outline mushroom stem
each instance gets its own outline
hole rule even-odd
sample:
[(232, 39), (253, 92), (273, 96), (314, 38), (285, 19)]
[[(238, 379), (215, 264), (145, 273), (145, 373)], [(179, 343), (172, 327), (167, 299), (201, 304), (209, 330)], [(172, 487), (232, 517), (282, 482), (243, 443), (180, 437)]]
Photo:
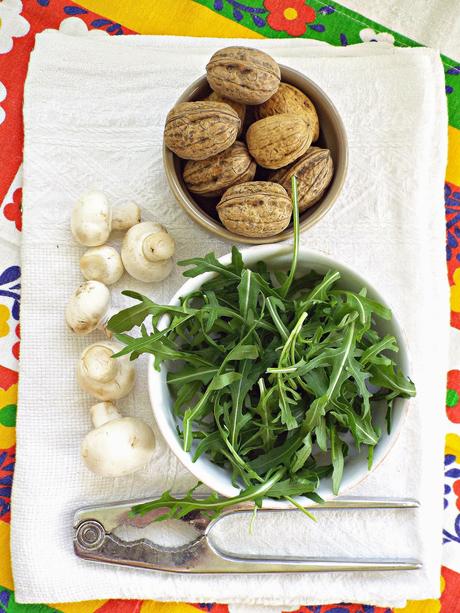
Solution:
[(140, 208), (134, 202), (127, 202), (127, 203), (120, 205), (113, 209), (112, 214), (112, 230), (124, 231), (139, 223), (141, 216)]
[(106, 383), (115, 378), (117, 371), (117, 365), (116, 360), (112, 359), (113, 351), (104, 345), (92, 344), (85, 352), (82, 357), (82, 366), (92, 380), (103, 383)]
[(150, 234), (144, 238), (142, 245), (143, 256), (150, 262), (156, 262), (169, 259), (174, 255), (175, 243), (172, 237), (164, 230)]
[(90, 408), (90, 413), (92, 422), (95, 428), (97, 428), (112, 420), (119, 419), (122, 417), (115, 405), (112, 402), (108, 401), (106, 402), (101, 402), (94, 405)]
[(116, 359), (112, 357), (122, 349), (122, 345), (108, 341), (100, 341), (89, 346), (82, 352), (77, 365), (77, 380), (80, 387), (100, 401), (113, 401), (125, 396), (132, 390), (135, 380), (135, 369), (128, 356), (124, 355)]

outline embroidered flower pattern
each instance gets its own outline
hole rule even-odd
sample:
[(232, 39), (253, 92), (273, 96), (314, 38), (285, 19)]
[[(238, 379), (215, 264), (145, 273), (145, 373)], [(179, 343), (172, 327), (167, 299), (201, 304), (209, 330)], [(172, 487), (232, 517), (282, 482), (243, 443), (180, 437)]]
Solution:
[(285, 32), (291, 36), (299, 37), (305, 34), (307, 28), (307, 24), (314, 22), (316, 18), (315, 10), (310, 6), (306, 4), (304, 0), (264, 0), (264, 6), (269, 12), (267, 19), (267, 23), (272, 29)]
[(11, 494), (15, 455), (15, 447), (4, 450), (0, 450), (0, 517), (2, 521), (9, 522), (10, 518)]
[(21, 14), (23, 7), (21, 0), (2, 0), (0, 3), (0, 54), (8, 53), (13, 48), (13, 38), (25, 36), (29, 31), (30, 25), (28, 22)]
[(16, 229), (21, 232), (22, 226), (22, 210), (21, 206), (22, 202), (22, 187), (15, 190), (12, 201), (4, 206), (3, 213), (6, 219), (15, 223)]
[[(6, 88), (2, 82), (0, 80), (0, 103), (4, 101), (7, 95), (7, 91)], [(0, 106), (0, 124), (2, 124), (5, 119), (6, 115), (6, 113), (4, 109)]]
[(449, 420), (454, 423), (460, 423), (460, 370), (451, 370), (448, 374), (447, 382), (446, 405), (446, 412)]
[(97, 29), (89, 29), (84, 21), (80, 18), (75, 16), (71, 16), (66, 18), (62, 20), (59, 27), (59, 31), (65, 34), (73, 36), (80, 36), (89, 35), (93, 37), (96, 36), (107, 36), (108, 34), (106, 31)]
[(363, 42), (373, 42), (386, 43), (394, 46), (394, 37), (392, 34), (385, 32), (376, 33), (372, 28), (366, 28), (360, 31), (360, 37)]
[(5, 269), (0, 275), (0, 299), (3, 297), (13, 300), (11, 311), (11, 314), (16, 321), (19, 321), (20, 294), (19, 295), (20, 286), (17, 282), (20, 276), (20, 266), (12, 266)]
[(4, 304), (0, 304), (0, 337), (4, 337), (8, 335), (10, 330), (10, 327), (8, 323), (10, 316), (10, 310)]
[(454, 502), (456, 508), (459, 512), (454, 517), (452, 529), (448, 530), (444, 527), (443, 532), (443, 543), (455, 542), (460, 544), (460, 468), (456, 467), (456, 455), (446, 454), (444, 463), (445, 465), (445, 476), (447, 480), (444, 486), (444, 510), (451, 504), (449, 503)]

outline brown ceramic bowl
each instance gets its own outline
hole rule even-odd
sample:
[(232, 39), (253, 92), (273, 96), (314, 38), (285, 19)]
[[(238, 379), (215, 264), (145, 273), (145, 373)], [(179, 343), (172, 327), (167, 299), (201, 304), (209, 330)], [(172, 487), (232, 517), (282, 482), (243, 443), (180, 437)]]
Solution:
[[(300, 228), (302, 232), (313, 226), (331, 209), (343, 186), (346, 175), (348, 162), (348, 145), (344, 125), (336, 108), (326, 94), (312, 81), (294, 69), (281, 65), (281, 80), (296, 87), (309, 97), (317, 110), (320, 124), (320, 137), (313, 145), (330, 149), (334, 164), (334, 175), (327, 190), (319, 202), (305, 211), (300, 217)], [(193, 195), (188, 190), (182, 178), (182, 170), (185, 163), (164, 145), (163, 153), (164, 167), (169, 185), (177, 201), (194, 220), (209, 231), (232, 242), (252, 244), (274, 243), (292, 237), (293, 233), (292, 223), (282, 232), (273, 236), (261, 238), (252, 238), (239, 235), (226, 229), (219, 220), (216, 209), (219, 198), (205, 198)], [(183, 93), (176, 103), (204, 99), (211, 91), (205, 75), (192, 83)], [(260, 180), (265, 179), (261, 175)]]

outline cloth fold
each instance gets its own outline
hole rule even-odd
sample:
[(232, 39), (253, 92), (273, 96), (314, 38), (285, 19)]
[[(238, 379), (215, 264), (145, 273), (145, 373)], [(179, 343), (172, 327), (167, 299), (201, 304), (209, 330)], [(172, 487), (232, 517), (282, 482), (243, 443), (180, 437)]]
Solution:
[[(273, 41), (237, 41), (165, 37), (72, 37), (52, 30), (37, 35), (26, 82), (24, 110), (25, 132), (22, 264), (23, 278), (21, 321), (22, 332), (16, 466), (12, 505), (12, 555), (16, 597), (19, 602), (65, 602), (101, 598), (129, 598), (292, 607), (306, 603), (361, 602), (384, 606), (402, 606), (407, 599), (437, 598), (439, 592), (444, 401), (448, 329), (448, 292), (444, 250), (443, 183), (446, 158), (447, 125), (443, 69), (437, 52), (427, 49), (398, 49), (375, 43), (339, 49), (305, 40)], [(63, 316), (66, 299), (81, 280), (78, 262), (83, 250), (72, 241), (69, 222), (72, 205), (82, 192), (94, 188), (105, 190), (115, 205), (130, 198), (141, 204), (144, 219), (155, 219), (166, 225), (176, 239), (178, 260), (212, 251), (221, 256), (231, 245), (199, 229), (181, 210), (167, 188), (162, 165), (162, 133), (166, 115), (183, 89), (203, 72), (206, 61), (216, 49), (233, 42), (262, 48), (281, 62), (305, 73), (322, 87), (337, 106), (347, 129), (350, 153), (349, 174), (341, 196), (329, 214), (302, 237), (302, 243), (324, 251), (355, 268), (386, 297), (405, 332), (412, 361), (411, 374), (419, 390), (400, 435), (387, 459), (365, 480), (346, 494), (361, 496), (413, 497), (421, 501), (420, 510), (319, 513), (317, 524), (285, 514), (258, 519), (251, 535), (246, 520), (224, 520), (214, 536), (222, 549), (244, 553), (417, 558), (423, 561), (423, 569), (408, 572), (213, 576), (170, 575), (94, 564), (75, 558), (72, 547), (72, 516), (78, 506), (157, 495), (168, 488), (181, 493), (194, 484), (194, 478), (178, 465), (158, 433), (157, 451), (150, 466), (133, 476), (115, 480), (95, 477), (86, 470), (79, 457), (79, 444), (90, 427), (88, 409), (92, 400), (77, 388), (75, 362), (85, 346), (99, 337), (76, 338), (66, 329)], [(179, 269), (160, 285), (145, 285), (124, 277), (112, 291), (115, 307), (129, 303), (118, 291), (130, 287), (161, 301), (167, 301), (183, 281)], [(153, 422), (148, 399), (146, 361), (139, 360), (135, 392), (119, 403), (121, 410)], [(164, 538), (170, 525), (157, 525)]]

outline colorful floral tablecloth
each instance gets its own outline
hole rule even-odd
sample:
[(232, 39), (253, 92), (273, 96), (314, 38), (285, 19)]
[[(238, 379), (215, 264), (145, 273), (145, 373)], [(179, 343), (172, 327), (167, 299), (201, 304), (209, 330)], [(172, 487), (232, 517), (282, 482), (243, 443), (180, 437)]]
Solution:
[[(106, 35), (159, 34), (259, 38), (264, 37), (309, 37), (340, 46), (362, 42), (383, 43), (416, 47), (418, 43), (365, 18), (335, 2), (316, 0), (169, 0), (125, 0), (121, 2), (106, 0), (82, 0), (79, 4), (66, 0), (0, 0), (0, 416), (0, 611), (15, 613), (27, 610), (39, 612), (52, 610), (68, 613), (118, 612), (122, 613), (181, 613), (198, 609), (215, 613), (226, 613), (227, 605), (209, 603), (181, 604), (114, 600), (52, 605), (22, 605), (15, 602), (9, 552), (10, 499), (15, 457), (15, 433), (20, 327), (20, 279), (19, 250), (21, 229), (22, 98), (29, 54), (33, 47), (35, 34), (47, 28), (57, 28), (77, 35), (90, 29)], [(445, 194), (447, 272), (451, 286), (451, 310), (452, 344), (447, 382), (446, 406), (440, 406), (439, 411), (446, 411), (449, 421), (445, 457), (445, 521), (443, 534), (444, 564), (441, 578), (441, 599), (409, 603), (405, 609), (394, 609), (400, 613), (460, 613), (460, 186), (460, 63), (443, 56), (449, 112), (449, 162), (446, 173)], [(327, 606), (305, 606), (298, 610), (307, 613), (391, 613), (392, 610), (357, 604), (332, 604)]]

